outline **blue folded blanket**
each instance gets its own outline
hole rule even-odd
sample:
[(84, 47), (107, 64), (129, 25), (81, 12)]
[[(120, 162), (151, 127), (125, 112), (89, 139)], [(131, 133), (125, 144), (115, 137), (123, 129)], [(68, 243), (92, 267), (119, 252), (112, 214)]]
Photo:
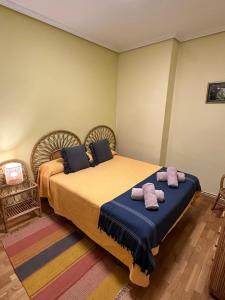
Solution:
[[(193, 196), (196, 191), (201, 191), (201, 187), (198, 178), (189, 174), (185, 174), (186, 178), (186, 181), (180, 183), (178, 188), (175, 189), (168, 186), (166, 182), (158, 182), (156, 176), (156, 172), (133, 187), (141, 188), (143, 184), (149, 182), (154, 183), (156, 189), (163, 190), (165, 194), (166, 202), (159, 204), (159, 210), (155, 211), (146, 210), (143, 201), (131, 201), (131, 189), (101, 206), (98, 227), (105, 232), (122, 246), (131, 251), (133, 258), (133, 263), (139, 265), (143, 273), (150, 274), (155, 268), (155, 261), (150, 249), (159, 245), (159, 244), (190, 202)], [(159, 171), (165, 171), (164, 167)]]

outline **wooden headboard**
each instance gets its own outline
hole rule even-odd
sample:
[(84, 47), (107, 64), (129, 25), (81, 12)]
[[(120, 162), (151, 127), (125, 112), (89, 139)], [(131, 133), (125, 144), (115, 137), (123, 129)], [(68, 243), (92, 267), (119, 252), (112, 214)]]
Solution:
[[(60, 157), (60, 152), (62, 148), (67, 147), (71, 147), (81, 145), (81, 142), (78, 136), (72, 132), (64, 130), (56, 130), (58, 131), (53, 131), (47, 134), (40, 138), (34, 146), (31, 155), (30, 162), (34, 177), (36, 182), (39, 167), (44, 163)], [(104, 139), (108, 139), (111, 150), (116, 150), (116, 138), (114, 133), (112, 129), (104, 125), (100, 125), (102, 126), (97, 126), (90, 130), (87, 135), (84, 142), (85, 147), (89, 152), (89, 143), (94, 142)]]
[(64, 130), (56, 130), (58, 131), (53, 131), (45, 135), (39, 139), (33, 148), (30, 161), (31, 166), (35, 180), (36, 182), (38, 172), (38, 168), (39, 168), (41, 164), (60, 157), (60, 152), (62, 148), (67, 147), (77, 146), (81, 144), (81, 142), (78, 136), (72, 132)]
[(104, 125), (100, 125), (95, 127), (89, 131), (85, 139), (84, 144), (87, 150), (89, 151), (89, 144), (92, 142), (96, 142), (102, 139), (107, 139), (109, 142), (110, 147), (113, 151), (114, 150), (116, 149), (116, 137), (114, 131), (109, 127)]

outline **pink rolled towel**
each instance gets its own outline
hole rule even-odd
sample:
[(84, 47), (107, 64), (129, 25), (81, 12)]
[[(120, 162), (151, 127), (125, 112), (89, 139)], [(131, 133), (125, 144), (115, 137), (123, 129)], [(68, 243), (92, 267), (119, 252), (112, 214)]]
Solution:
[(154, 184), (150, 183), (147, 183), (142, 186), (144, 197), (145, 205), (146, 209), (153, 210), (157, 210), (159, 207), (157, 200), (157, 198), (155, 192), (155, 188)]
[(168, 167), (167, 170), (167, 180), (168, 186), (173, 187), (178, 187), (177, 169), (174, 167)]
[(143, 190), (142, 188), (132, 188), (131, 197), (133, 200), (142, 200), (144, 199), (144, 195)]
[(165, 196), (163, 191), (161, 190), (155, 190), (155, 192), (157, 199), (158, 202), (161, 203), (165, 201)]
[[(134, 200), (143, 200), (144, 198), (144, 193), (142, 188), (132, 188), (131, 197)], [(155, 190), (155, 192), (157, 199), (158, 202), (164, 202), (165, 200), (164, 192), (161, 190)]]
[(184, 173), (182, 172), (177, 172), (178, 182), (185, 182), (186, 178)]
[(161, 172), (157, 172), (156, 177), (157, 177), (157, 181), (167, 181), (167, 172), (165, 171)]
[[(167, 172), (163, 171), (164, 172), (157, 172), (156, 177), (157, 175), (157, 181), (167, 181)], [(185, 174), (181, 172), (177, 172), (178, 183), (179, 182), (185, 182)]]

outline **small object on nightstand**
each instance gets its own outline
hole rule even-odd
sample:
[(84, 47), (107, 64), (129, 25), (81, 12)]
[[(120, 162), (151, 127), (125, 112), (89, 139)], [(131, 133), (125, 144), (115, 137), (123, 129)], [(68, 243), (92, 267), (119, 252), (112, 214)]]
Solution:
[(6, 184), (11, 185), (15, 185), (23, 182), (24, 181), (23, 176), (23, 171), (21, 163), (17, 162), (12, 162), (14, 163), (8, 163), (4, 165), (3, 169), (4, 171)]
[(1, 209), (0, 213), (5, 227), (5, 231), (8, 232), (8, 222), (9, 222), (23, 215), (33, 212), (37, 212), (40, 217), (41, 215), (41, 202), (38, 193), (38, 187), (36, 183), (31, 180), (28, 175), (27, 169), (25, 165), (22, 161), (16, 160), (10, 160), (12, 161), (7, 161), (0, 164), (0, 205)]

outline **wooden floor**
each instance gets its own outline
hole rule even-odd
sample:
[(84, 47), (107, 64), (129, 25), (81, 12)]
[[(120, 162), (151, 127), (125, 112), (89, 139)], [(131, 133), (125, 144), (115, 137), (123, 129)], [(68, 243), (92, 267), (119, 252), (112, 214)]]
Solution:
[[(151, 277), (151, 282), (149, 288), (142, 288), (134, 286), (129, 296), (125, 300), (188, 300), (203, 300), (212, 299), (208, 293), (208, 288), (209, 276), (212, 263), (212, 258), (215, 251), (213, 247), (218, 236), (218, 229), (221, 223), (220, 215), (222, 211), (212, 212), (211, 209), (213, 199), (205, 195), (201, 195), (195, 202), (194, 206), (190, 209), (174, 229), (168, 236), (161, 246), (159, 254), (156, 258), (157, 264), (157, 268)], [(5, 252), (1, 242), (0, 243), (0, 300), (7, 299), (14, 299), (18, 300), (29, 299), (25, 291), (20, 282), (17, 278)], [(12, 227), (11, 232), (15, 231), (33, 221), (24, 219), (19, 225)], [(52, 213), (47, 205), (43, 205), (45, 214)], [(0, 239), (5, 236), (0, 226)]]

